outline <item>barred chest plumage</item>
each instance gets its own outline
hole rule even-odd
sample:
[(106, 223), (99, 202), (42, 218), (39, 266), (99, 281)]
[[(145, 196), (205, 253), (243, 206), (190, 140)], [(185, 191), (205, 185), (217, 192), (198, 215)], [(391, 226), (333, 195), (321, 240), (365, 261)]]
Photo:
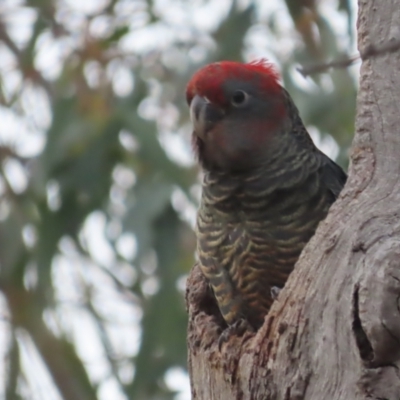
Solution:
[(303, 248), (313, 234), (320, 220), (324, 218), (333, 200), (320, 184), (320, 176), (316, 168), (311, 167), (307, 174), (301, 174), (298, 170), (277, 176), (265, 174), (261, 171), (251, 174), (225, 174), (220, 172), (206, 173), (203, 184), (202, 203), (198, 213), (197, 224), (198, 252), (201, 269), (211, 285), (221, 312), (226, 322), (230, 325), (240, 318), (246, 318), (255, 328), (261, 324), (273, 301), (271, 290), (283, 287)]
[(271, 289), (283, 287), (303, 248), (314, 233), (319, 222), (324, 219), (330, 206), (339, 194), (346, 180), (346, 176), (342, 169), (315, 147), (288, 92), (279, 84), (278, 75), (269, 63), (264, 61), (244, 64), (230, 61), (224, 61), (207, 65), (196, 72), (187, 87), (186, 96), (193, 125), (192, 143), (195, 153), (204, 172), (203, 191), (197, 222), (198, 252), (201, 270), (207, 278), (214, 292), (218, 306), (226, 322), (231, 325), (243, 318), (256, 328), (260, 326), (273, 301)]

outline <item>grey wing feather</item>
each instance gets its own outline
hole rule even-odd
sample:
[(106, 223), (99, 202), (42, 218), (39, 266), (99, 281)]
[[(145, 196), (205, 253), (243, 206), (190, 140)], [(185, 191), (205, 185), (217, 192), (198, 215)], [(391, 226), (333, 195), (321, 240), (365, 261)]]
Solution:
[(335, 200), (339, 195), (347, 180), (347, 176), (343, 169), (323, 153), (320, 153), (322, 164), (323, 181), (327, 187), (333, 195)]

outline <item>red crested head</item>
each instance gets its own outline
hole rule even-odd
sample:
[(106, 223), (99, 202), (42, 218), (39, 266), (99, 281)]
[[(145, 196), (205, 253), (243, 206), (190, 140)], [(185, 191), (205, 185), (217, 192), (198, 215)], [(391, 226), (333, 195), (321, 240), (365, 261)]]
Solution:
[(255, 167), (266, 157), (267, 151), (271, 152), (276, 144), (276, 138), (286, 119), (286, 111), (285, 94), (279, 82), (278, 74), (272, 65), (265, 60), (245, 64), (231, 61), (224, 61), (207, 65), (195, 73), (187, 86), (186, 96), (190, 109), (193, 126), (193, 142), (195, 151), (204, 168), (209, 169), (242, 170)]
[(218, 62), (207, 65), (196, 72), (188, 84), (186, 90), (186, 98), (189, 105), (191, 100), (196, 94), (205, 97), (211, 101), (222, 105), (226, 100), (221, 89), (226, 81), (237, 80), (251, 82), (255, 83), (260, 90), (273, 94), (279, 92), (280, 88), (279, 79), (279, 75), (274, 66), (264, 59), (247, 63), (243, 63), (231, 61), (226, 61)]

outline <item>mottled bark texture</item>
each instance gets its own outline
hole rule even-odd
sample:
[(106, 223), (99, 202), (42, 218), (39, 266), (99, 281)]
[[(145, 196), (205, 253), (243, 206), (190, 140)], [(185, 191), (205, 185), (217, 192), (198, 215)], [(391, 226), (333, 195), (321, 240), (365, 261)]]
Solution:
[[(352, 148), (349, 180), (339, 199), (333, 206), (326, 220), (320, 224), (316, 234), (305, 248), (295, 269), (266, 318), (263, 327), (255, 334), (247, 331), (242, 337), (232, 336), (218, 350), (218, 339), (223, 325), (208, 287), (198, 268), (194, 268), (188, 281), (187, 299), (189, 314), (188, 345), (193, 399), (209, 400), (232, 399), (310, 400), (331, 399), (377, 399), (398, 400), (400, 396), (400, 168), (400, 54), (395, 52), (365, 61), (362, 66), (355, 139)], [(358, 34), (360, 50), (372, 43), (382, 43), (400, 38), (400, 0), (359, 0)]]

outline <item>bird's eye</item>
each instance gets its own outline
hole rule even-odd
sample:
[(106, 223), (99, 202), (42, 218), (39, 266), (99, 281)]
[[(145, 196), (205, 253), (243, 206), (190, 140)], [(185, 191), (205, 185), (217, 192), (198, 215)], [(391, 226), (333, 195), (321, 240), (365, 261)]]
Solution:
[(233, 106), (238, 107), (245, 105), (247, 103), (249, 96), (247, 93), (241, 90), (238, 90), (234, 92), (231, 98), (231, 102)]

